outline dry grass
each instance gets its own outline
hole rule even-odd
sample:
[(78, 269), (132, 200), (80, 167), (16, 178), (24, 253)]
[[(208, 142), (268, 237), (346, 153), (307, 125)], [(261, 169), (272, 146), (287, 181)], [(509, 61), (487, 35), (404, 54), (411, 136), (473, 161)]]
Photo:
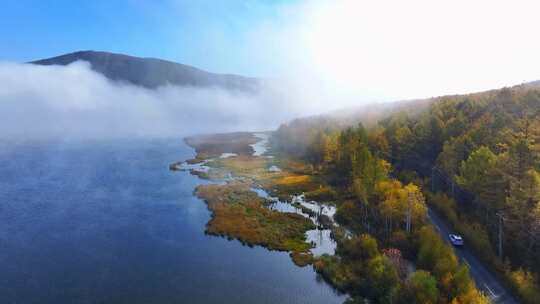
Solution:
[(260, 245), (275, 250), (301, 252), (307, 252), (311, 245), (305, 242), (305, 232), (314, 228), (313, 222), (299, 215), (274, 211), (266, 208), (266, 200), (261, 198), (244, 183), (231, 183), (224, 185), (204, 185), (197, 187), (196, 195), (205, 200), (212, 213), (212, 218), (207, 225), (207, 233), (225, 236), (237, 239), (250, 245)]
[(223, 168), (229, 170), (237, 176), (252, 178), (256, 178), (269, 172), (267, 171), (268, 164), (268, 159), (259, 157), (245, 156), (240, 156), (236, 157), (232, 157), (221, 159), (217, 159), (209, 163), (209, 166), (219, 168)]
[[(242, 132), (235, 135), (217, 135), (187, 139), (186, 142), (197, 149), (197, 157), (190, 162), (196, 163), (212, 158), (207, 164), (210, 168), (208, 174), (199, 174), (201, 178), (216, 179), (222, 178), (229, 172), (236, 178), (236, 182), (230, 182), (224, 185), (202, 185), (197, 187), (196, 192), (197, 196), (204, 199), (212, 213), (212, 218), (207, 224), (207, 233), (239, 240), (243, 243), (250, 245), (260, 245), (272, 250), (291, 251), (290, 255), (294, 263), (299, 266), (304, 266), (312, 263), (313, 257), (309, 250), (312, 244), (306, 243), (305, 231), (316, 228), (309, 219), (297, 214), (283, 213), (265, 208), (268, 202), (249, 189), (253, 185), (261, 186), (272, 195), (284, 200), (289, 200), (291, 195), (305, 193), (313, 197), (329, 197), (333, 196), (332, 190), (325, 186), (321, 185), (320, 181), (312, 176), (313, 170), (303, 162), (277, 158), (256, 157), (251, 155), (249, 144), (253, 143), (254, 138)], [(216, 157), (226, 152), (238, 153), (238, 156), (220, 159)], [(283, 171), (271, 172), (267, 169), (273, 165), (278, 166)]]
[(290, 256), (293, 261), (297, 266), (302, 267), (312, 264), (313, 260), (314, 259), (312, 254), (308, 252), (292, 252), (291, 251)]
[(286, 158), (287, 159), (278, 159), (279, 165), (281, 168), (292, 173), (303, 175), (309, 175), (313, 174), (313, 168), (305, 163), (299, 160), (295, 160)]
[(262, 157), (242, 156), (223, 159), (217, 159), (207, 163), (211, 168), (217, 168), (229, 171), (235, 176), (249, 179), (255, 183), (261, 185), (274, 195), (279, 197), (287, 201), (291, 195), (312, 192), (315, 196), (321, 187), (310, 175), (302, 174), (298, 174), (287, 170), (283, 170), (279, 172), (271, 172), (267, 169), (274, 164), (279, 164), (281, 161)]
[(337, 193), (332, 187), (323, 185), (318, 185), (320, 186), (316, 189), (305, 193), (305, 196), (307, 200), (312, 200), (321, 202), (336, 201), (338, 196)]
[(311, 177), (307, 175), (288, 175), (290, 176), (285, 176), (277, 180), (275, 184), (279, 186), (296, 186), (302, 184), (302, 185), (309, 184), (311, 181)]

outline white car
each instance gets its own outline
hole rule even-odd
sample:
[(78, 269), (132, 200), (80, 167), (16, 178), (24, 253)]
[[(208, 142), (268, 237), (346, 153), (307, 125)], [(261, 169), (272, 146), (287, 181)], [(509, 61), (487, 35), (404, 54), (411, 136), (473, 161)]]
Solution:
[(463, 246), (464, 244), (463, 238), (459, 235), (453, 234), (449, 234), (449, 238), (451, 243), (455, 246)]

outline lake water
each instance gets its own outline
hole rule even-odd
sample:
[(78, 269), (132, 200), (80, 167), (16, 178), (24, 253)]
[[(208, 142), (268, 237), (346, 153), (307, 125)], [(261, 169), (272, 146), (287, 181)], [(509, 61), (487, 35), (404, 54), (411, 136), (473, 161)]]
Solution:
[(204, 182), (186, 172), (172, 172), (167, 169), (170, 163), (192, 157), (194, 152), (179, 139), (169, 140), (125, 140), (79, 144), (39, 144), (6, 148), (0, 145), (0, 303), (239, 303), (342, 303), (346, 297), (338, 295), (314, 273), (311, 267), (299, 268), (293, 264), (287, 253), (269, 251), (260, 247), (251, 248), (242, 246), (239, 242), (205, 235), (204, 228), (210, 214), (202, 201), (193, 196), (194, 186)]

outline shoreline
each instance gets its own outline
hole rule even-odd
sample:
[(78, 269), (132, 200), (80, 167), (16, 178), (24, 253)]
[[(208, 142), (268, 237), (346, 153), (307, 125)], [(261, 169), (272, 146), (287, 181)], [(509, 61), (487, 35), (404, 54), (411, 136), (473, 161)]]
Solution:
[[(204, 201), (211, 213), (211, 217), (206, 226), (206, 233), (230, 239), (235, 239), (248, 246), (261, 246), (271, 251), (275, 250), (288, 252), (294, 264), (300, 267), (310, 265), (322, 254), (333, 254), (337, 243), (333, 240), (334, 230), (334, 221), (327, 215), (316, 212), (311, 208), (325, 209), (329, 206), (312, 201), (308, 202), (304, 201), (304, 193), (312, 193), (322, 187), (300, 169), (299, 163), (292, 163), (296, 170), (291, 170), (290, 160), (268, 155), (268, 139), (270, 132), (237, 132), (233, 133), (192, 136), (184, 138), (185, 144), (194, 149), (196, 154), (194, 158), (173, 163), (169, 166), (171, 170), (182, 170), (214, 183), (198, 185), (194, 191), (195, 195)], [(288, 206), (282, 211), (278, 206)], [(256, 144), (265, 146), (262, 150)], [(300, 197), (300, 202), (296, 201)]]

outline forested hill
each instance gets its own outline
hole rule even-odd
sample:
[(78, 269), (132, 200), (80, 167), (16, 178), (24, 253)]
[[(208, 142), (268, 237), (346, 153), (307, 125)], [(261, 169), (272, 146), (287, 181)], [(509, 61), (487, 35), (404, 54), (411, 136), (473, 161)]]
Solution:
[(72, 53), (66, 54), (55, 57), (33, 61), (32, 64), (45, 65), (67, 65), (76, 61), (85, 61), (90, 63), (93, 70), (104, 75), (111, 80), (127, 82), (132, 84), (150, 88), (156, 88), (160, 86), (169, 85), (204, 87), (217, 87), (230, 90), (253, 91), (257, 89), (259, 85), (259, 79), (235, 75), (210, 73), (194, 67), (174, 62), (153, 58), (143, 58), (106, 52), (94, 51), (80, 51)]
[[(416, 107), (414, 102), (386, 112), (373, 113), (344, 121), (337, 116), (331, 115), (297, 120), (281, 126), (273, 135), (272, 144), (277, 151), (307, 160), (316, 168), (329, 172), (336, 171), (336, 165), (345, 154), (356, 153), (343, 143), (349, 141), (352, 131), (348, 127), (363, 123), (361, 134), (365, 134), (370, 151), (376, 156), (389, 161), (394, 169), (393, 175), (407, 182), (414, 181), (423, 187), (429, 204), (446, 218), (453, 228), (464, 235), (467, 244), (477, 252), (512, 287), (525, 303), (534, 303), (540, 296), (540, 289), (537, 276), (540, 272), (540, 168), (540, 82), (533, 82), (518, 86), (465, 95), (446, 96), (420, 101), (424, 108), (411, 114), (409, 110)], [(438, 179), (430, 180), (435, 171)], [(428, 190), (441, 192), (436, 194)]]
[[(407, 100), (384, 103), (365, 104), (336, 111), (316, 116), (298, 118), (282, 125), (278, 130), (281, 135), (274, 138), (283, 137), (291, 137), (292, 141), (283, 140), (282, 144), (287, 146), (287, 142), (297, 141), (289, 152), (296, 152), (302, 154), (307, 147), (310, 140), (319, 131), (324, 129), (328, 133), (350, 127), (355, 126), (361, 122), (365, 127), (370, 128), (375, 126), (384, 124), (384, 119), (390, 119), (395, 120), (399, 117), (406, 118), (410, 123), (414, 123), (412, 118), (417, 118), (423, 114), (426, 119), (426, 112), (430, 113), (438, 111), (441, 112), (446, 108), (451, 107), (453, 103), (457, 107), (463, 107), (461, 104), (465, 102), (474, 103), (476, 107), (481, 107), (488, 104), (493, 97), (503, 91), (511, 91), (515, 94), (529, 91), (540, 90), (540, 80), (514, 86), (509, 88), (497, 89), (482, 92), (463, 95), (452, 95), (423, 99)], [(444, 119), (439, 112), (438, 119)], [(298, 140), (303, 141), (303, 144), (298, 145)], [(436, 103), (445, 103), (446, 105), (438, 104)], [(292, 150), (297, 148), (297, 152)]]
[[(310, 149), (316, 149), (312, 144), (317, 140), (329, 140), (320, 136), (336, 135), (347, 127), (352, 127), (362, 123), (369, 131), (372, 143), (380, 147), (379, 153), (383, 153), (396, 164), (405, 168), (420, 170), (427, 174), (436, 163), (444, 166), (450, 175), (455, 175), (458, 164), (449, 165), (443, 158), (437, 161), (446, 143), (454, 144), (468, 134), (474, 138), (474, 143), (467, 144), (471, 148), (476, 145), (487, 144), (487, 138), (482, 138), (481, 133), (490, 132), (492, 142), (501, 140), (508, 144), (508, 137), (492, 133), (511, 129), (516, 130), (516, 121), (525, 118), (534, 120), (538, 105), (536, 98), (540, 89), (540, 80), (511, 87), (464, 95), (453, 95), (424, 99), (378, 104), (370, 104), (322, 115), (295, 119), (280, 126), (274, 137), (274, 145), (283, 151), (298, 156), (310, 154)], [(458, 163), (471, 152), (464, 151), (455, 159)]]

